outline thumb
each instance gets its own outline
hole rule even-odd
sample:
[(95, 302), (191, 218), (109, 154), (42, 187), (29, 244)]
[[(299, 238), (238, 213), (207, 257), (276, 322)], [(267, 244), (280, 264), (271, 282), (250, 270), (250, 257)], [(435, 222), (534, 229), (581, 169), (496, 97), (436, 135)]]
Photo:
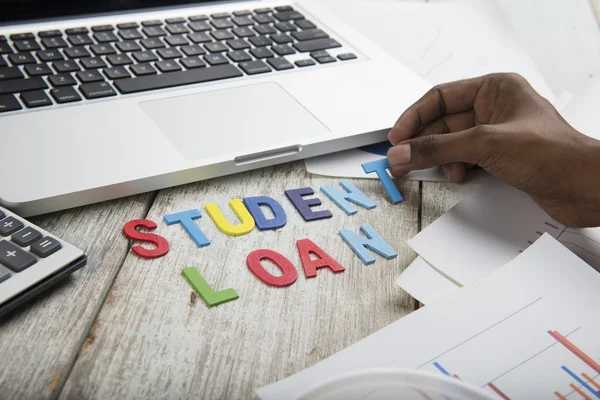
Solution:
[(393, 170), (404, 171), (423, 169), (445, 164), (457, 162), (464, 162), (474, 164), (478, 164), (482, 156), (484, 147), (483, 141), (484, 137), (480, 127), (474, 127), (463, 131), (453, 133), (430, 135), (419, 137), (399, 143), (388, 151), (388, 160), (390, 165)]

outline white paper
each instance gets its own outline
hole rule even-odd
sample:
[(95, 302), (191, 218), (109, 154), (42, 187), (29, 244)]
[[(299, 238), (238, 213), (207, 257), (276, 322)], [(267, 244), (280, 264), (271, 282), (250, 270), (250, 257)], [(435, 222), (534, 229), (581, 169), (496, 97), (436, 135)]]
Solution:
[(595, 268), (600, 270), (600, 232), (597, 228), (575, 229), (559, 223), (552, 218), (535, 203), (527, 194), (497, 180), (493, 180), (462, 201), (408, 242), (412, 248), (428, 263), (461, 285), (466, 285), (491, 273), (515, 257), (546, 231)]
[[(433, 85), (440, 83), (482, 75), (492, 72), (518, 72), (525, 76), (540, 93), (553, 102), (554, 96), (529, 56), (515, 40), (510, 23), (494, 0), (463, 0), (423, 3), (376, 1), (329, 1), (323, 2), (339, 17)], [(367, 177), (362, 170), (361, 164), (376, 159), (377, 155), (360, 149), (346, 151), (304, 160), (308, 173), (329, 176), (352, 177)], [(447, 180), (438, 168), (409, 173), (404, 179), (430, 181), (443, 181)]]
[[(533, 246), (495, 273), (403, 318), (352, 346), (317, 364), (275, 384), (257, 390), (262, 399), (292, 399), (335, 375), (377, 368), (412, 368), (441, 373), (434, 363), (463, 380), (493, 393), (490, 383), (511, 399), (527, 399), (556, 398), (554, 391), (567, 397), (572, 391), (569, 385), (575, 382), (562, 367), (566, 367), (580, 377), (584, 373), (599, 382), (600, 370), (596, 371), (557, 341), (548, 331), (558, 332), (590, 357), (596, 363), (600, 362), (600, 318), (597, 313), (600, 302), (600, 275), (548, 235), (544, 235)], [(588, 396), (595, 397), (586, 388), (582, 388)], [(362, 398), (358, 392), (354, 398)]]
[(444, 297), (459, 288), (461, 287), (437, 271), (424, 260), (418, 256), (404, 271), (396, 280), (396, 284), (424, 305), (430, 304)]

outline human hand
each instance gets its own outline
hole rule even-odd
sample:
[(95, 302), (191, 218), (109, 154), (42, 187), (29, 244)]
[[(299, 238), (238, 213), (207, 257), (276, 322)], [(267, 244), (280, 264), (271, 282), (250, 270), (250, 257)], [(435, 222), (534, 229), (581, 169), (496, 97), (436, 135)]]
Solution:
[(441, 165), (446, 176), (454, 182), (462, 182), (467, 168), (479, 166), (498, 178), (527, 193), (549, 214), (558, 221), (567, 225), (579, 227), (600, 225), (600, 142), (580, 133), (568, 124), (548, 101), (537, 93), (524, 78), (516, 74), (493, 74), (444, 84), (435, 87), (401, 115), (389, 134), (389, 139), (393, 146), (387, 153), (393, 177), (401, 177), (411, 171)]

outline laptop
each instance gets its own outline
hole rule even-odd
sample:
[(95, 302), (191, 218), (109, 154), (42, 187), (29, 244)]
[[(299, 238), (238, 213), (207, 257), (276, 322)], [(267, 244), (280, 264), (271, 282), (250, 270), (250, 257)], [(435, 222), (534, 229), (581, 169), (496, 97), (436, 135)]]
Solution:
[(426, 82), (367, 40), (317, 2), (143, 0), (105, 1), (0, 0), (0, 175), (0, 204), (24, 217), (188, 183), (384, 141), (388, 131), (400, 114), (429, 88)]

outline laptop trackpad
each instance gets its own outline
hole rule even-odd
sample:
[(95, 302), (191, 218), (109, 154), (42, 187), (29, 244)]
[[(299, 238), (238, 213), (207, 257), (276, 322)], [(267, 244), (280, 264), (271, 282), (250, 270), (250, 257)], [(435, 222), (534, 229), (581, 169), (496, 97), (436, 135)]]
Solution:
[(329, 134), (329, 129), (325, 126), (295, 99), (275, 82), (263, 83), (145, 102), (139, 104), (144, 111), (186, 159), (194, 160), (226, 154), (255, 152), (275, 148), (281, 143), (302, 144), (308, 138)]

